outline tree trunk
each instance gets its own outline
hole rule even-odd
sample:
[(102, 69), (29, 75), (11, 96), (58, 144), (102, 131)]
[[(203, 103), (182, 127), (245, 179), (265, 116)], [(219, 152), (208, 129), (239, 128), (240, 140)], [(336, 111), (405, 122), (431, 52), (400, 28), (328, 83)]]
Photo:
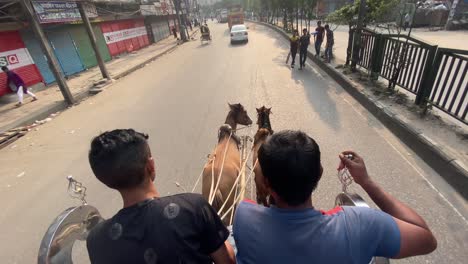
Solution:
[(283, 26), (284, 30), (288, 31), (287, 30), (287, 11), (285, 10), (282, 12), (284, 13), (283, 16)]
[(298, 23), (298, 17), (299, 15), (298, 6), (296, 3), (296, 30), (297, 30), (299, 26)]
[(346, 58), (346, 65), (349, 65), (351, 60), (352, 53), (353, 37), (354, 31), (351, 25), (349, 25), (348, 43)]
[(301, 20), (301, 31), (303, 27), (303, 17), (304, 11), (302, 10), (304, 10), (303, 6), (302, 6), (300, 14), (301, 14), (301, 18), (300, 16)]

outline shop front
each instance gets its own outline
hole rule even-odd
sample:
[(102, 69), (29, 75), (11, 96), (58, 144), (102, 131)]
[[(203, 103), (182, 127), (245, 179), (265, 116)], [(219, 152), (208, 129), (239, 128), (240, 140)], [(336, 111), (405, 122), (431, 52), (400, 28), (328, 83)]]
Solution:
[(117, 56), (121, 54), (128, 53), (138, 50), (149, 45), (149, 40), (146, 27), (143, 19), (130, 19), (128, 20), (114, 21), (104, 22), (100, 24), (101, 29), (110, 54), (112, 57)]
[[(5, 32), (0, 32), (0, 67), (5, 66), (19, 75), (24, 81), (27, 86), (30, 86), (44, 81), (40, 73), (22, 39), (18, 31), (7, 31)], [(0, 71), (0, 96), (7, 94), (11, 91), (6, 82), (6, 74)]]

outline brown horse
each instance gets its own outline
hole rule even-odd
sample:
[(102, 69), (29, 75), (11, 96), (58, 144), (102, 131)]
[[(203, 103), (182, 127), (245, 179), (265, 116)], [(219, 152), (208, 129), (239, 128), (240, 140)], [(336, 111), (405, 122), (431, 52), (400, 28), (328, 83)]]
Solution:
[[(229, 104), (230, 110), (226, 118), (225, 124), (220, 127), (218, 137), (218, 144), (210, 156), (209, 160), (205, 166), (203, 171), (202, 186), (202, 194), (212, 205), (215, 210), (219, 211), (225, 202), (226, 204), (220, 214), (222, 217), (234, 203), (235, 197), (235, 190), (229, 195), (241, 170), (241, 160), (239, 147), (240, 143), (239, 139), (235, 134), (238, 124), (243, 125), (251, 125), (252, 121), (244, 108), (241, 104)], [(234, 209), (222, 220), (227, 226), (234, 211)]]
[(271, 108), (267, 108), (263, 106), (257, 109), (257, 121), (258, 129), (256, 133), (254, 138), (253, 155), (253, 168), (255, 175), (256, 193), (257, 199), (257, 203), (265, 206), (269, 206), (268, 197), (269, 195), (266, 187), (264, 183), (263, 175), (261, 170), (260, 165), (257, 160), (258, 151), (261, 146), (265, 141), (267, 137), (273, 134), (270, 121)]

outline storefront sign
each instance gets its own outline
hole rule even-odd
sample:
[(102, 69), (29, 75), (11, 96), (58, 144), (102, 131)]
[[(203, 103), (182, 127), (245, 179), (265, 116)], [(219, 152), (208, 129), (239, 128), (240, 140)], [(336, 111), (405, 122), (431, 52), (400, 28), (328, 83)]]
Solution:
[(117, 31), (109, 32), (103, 34), (105, 39), (106, 43), (109, 44), (129, 39), (136, 37), (148, 35), (145, 27), (137, 27), (135, 28), (131, 28)]
[(26, 48), (21, 48), (19, 49), (5, 51), (1, 51), (0, 54), (0, 67), (4, 66), (8, 66), (11, 69), (13, 69), (25, 66), (32, 64), (34, 64)]
[[(36, 12), (40, 22), (43, 23), (71, 22), (81, 20), (81, 16), (78, 9), (76, 2), (60, 2), (56, 1), (40, 2), (33, 1), (32, 3)], [(98, 17), (95, 5), (92, 3), (83, 3), (84, 8), (87, 15), (91, 18)]]

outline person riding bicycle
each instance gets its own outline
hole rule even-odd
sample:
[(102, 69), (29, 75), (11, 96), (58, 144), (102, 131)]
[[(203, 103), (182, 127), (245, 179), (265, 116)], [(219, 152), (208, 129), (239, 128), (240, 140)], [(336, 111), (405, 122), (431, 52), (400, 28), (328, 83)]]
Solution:
[[(363, 160), (356, 152), (346, 151), (339, 155), (341, 162), (339, 169), (346, 167), (354, 179), (369, 195), (382, 211), (370, 208), (341, 206), (327, 212), (320, 211), (314, 208), (311, 195), (317, 186), (322, 175), (321, 154), (318, 144), (310, 137), (301, 131), (282, 131), (271, 136), (258, 150), (258, 161), (263, 173), (263, 180), (275, 202), (271, 207), (266, 207), (247, 201), (242, 201), (237, 208), (234, 223), (233, 231), (237, 249), (237, 262), (242, 264), (247, 263), (369, 263), (374, 255), (390, 258), (402, 258), (430, 253), (436, 249), (437, 242), (425, 221), (412, 209), (384, 191), (378, 184), (369, 177)], [(346, 158), (349, 154), (353, 154), (353, 159)]]
[(97, 179), (109, 187), (118, 191), (123, 198), (123, 208), (111, 218), (99, 224), (92, 229), (87, 239), (88, 254), (92, 263), (207, 263), (235, 263), (235, 257), (231, 245), (226, 241), (230, 233), (222, 222), (217, 213), (201, 195), (190, 193), (161, 197), (158, 193), (153, 182), (156, 177), (154, 160), (147, 142), (148, 136), (130, 129), (122, 129), (103, 133), (92, 140), (89, 158), (91, 168)]

